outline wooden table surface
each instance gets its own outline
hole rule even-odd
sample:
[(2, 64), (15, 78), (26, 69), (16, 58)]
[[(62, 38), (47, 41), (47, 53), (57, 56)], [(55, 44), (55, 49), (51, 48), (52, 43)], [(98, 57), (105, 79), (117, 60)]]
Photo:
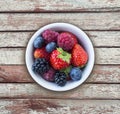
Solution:
[[(48, 0), (0, 0), (0, 114), (120, 114), (120, 0), (56, 0), (52, 1)], [(72, 90), (65, 92), (55, 92), (47, 90), (37, 84), (33, 80), (27, 71), (25, 64), (25, 54), (26, 46), (29, 40), (33, 34), (38, 29), (43, 26), (53, 22), (66, 22), (71, 23), (79, 27), (85, 31), (88, 35), (92, 41), (94, 46), (96, 56), (95, 65), (93, 70), (90, 76), (85, 83), (78, 87)]]

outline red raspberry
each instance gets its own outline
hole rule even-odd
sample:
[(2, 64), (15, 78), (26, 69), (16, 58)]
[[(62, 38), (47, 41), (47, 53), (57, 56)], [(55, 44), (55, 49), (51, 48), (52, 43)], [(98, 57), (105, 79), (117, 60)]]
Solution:
[(57, 40), (57, 38), (59, 34), (58, 32), (48, 29), (46, 30), (42, 33), (42, 37), (45, 39), (46, 43), (52, 42), (56, 42)]
[(63, 32), (64, 33), (61, 33), (58, 37), (58, 41), (57, 39), (58, 46), (64, 49), (64, 50), (68, 51), (72, 49), (74, 45), (74, 41), (72, 37), (68, 34)]
[(77, 37), (73, 34), (69, 32), (63, 32), (71, 36), (74, 41), (74, 45), (78, 43)]

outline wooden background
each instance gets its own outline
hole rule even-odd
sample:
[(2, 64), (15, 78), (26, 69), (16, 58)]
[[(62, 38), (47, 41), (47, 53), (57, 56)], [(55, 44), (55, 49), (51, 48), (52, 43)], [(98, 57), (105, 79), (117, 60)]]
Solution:
[[(120, 114), (120, 0), (53, 0), (55, 1), (49, 0), (0, 0), (0, 114)], [(85, 31), (88, 35), (92, 41), (94, 45), (96, 57), (95, 66), (92, 73), (85, 83), (73, 90), (66, 92), (53, 92), (45, 89), (34, 82), (31, 78), (27, 71), (25, 64), (25, 52), (27, 43), (35, 31), (41, 27), (52, 22), (66, 22), (71, 23), (79, 27)]]

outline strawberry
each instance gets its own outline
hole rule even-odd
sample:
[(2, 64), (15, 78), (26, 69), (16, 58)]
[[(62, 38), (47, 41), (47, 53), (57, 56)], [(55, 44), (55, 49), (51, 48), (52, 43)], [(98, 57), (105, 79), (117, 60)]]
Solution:
[(86, 51), (82, 48), (83, 47), (78, 44), (77, 44), (73, 47), (72, 52), (72, 62), (73, 66), (77, 66), (81, 67), (85, 66), (86, 62), (87, 64), (88, 56), (87, 54)]
[(71, 58), (71, 54), (67, 53), (69, 52), (63, 51), (63, 49), (61, 48), (57, 48), (57, 50), (55, 50), (51, 53), (50, 58), (50, 62), (52, 67), (56, 70), (60, 70), (65, 68), (69, 66), (70, 64)]
[(40, 58), (46, 58), (44, 59), (49, 60), (49, 54), (50, 53), (46, 52), (45, 47), (41, 48), (35, 49), (34, 53), (34, 57), (35, 59)]
[(74, 41), (74, 45), (78, 43), (77, 37), (71, 33), (69, 32), (62, 32), (65, 33), (70, 36), (73, 40)]

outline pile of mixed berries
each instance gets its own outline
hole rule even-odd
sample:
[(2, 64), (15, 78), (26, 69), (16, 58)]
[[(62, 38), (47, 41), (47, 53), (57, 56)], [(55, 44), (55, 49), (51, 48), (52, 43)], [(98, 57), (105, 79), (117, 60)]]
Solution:
[(38, 74), (44, 79), (50, 82), (56, 83), (59, 86), (63, 86), (65, 85), (67, 81), (71, 80), (75, 81), (80, 80), (82, 76), (82, 72), (81, 68), (85, 67), (86, 64), (88, 60), (88, 55), (84, 49), (80, 44), (78, 41), (76, 36), (69, 32), (60, 32), (54, 31), (50, 29), (48, 29), (46, 30), (34, 40), (33, 44), (34, 48), (34, 52), (33, 54), (34, 58), (34, 62), (32, 66), (32, 70), (36, 73)]

